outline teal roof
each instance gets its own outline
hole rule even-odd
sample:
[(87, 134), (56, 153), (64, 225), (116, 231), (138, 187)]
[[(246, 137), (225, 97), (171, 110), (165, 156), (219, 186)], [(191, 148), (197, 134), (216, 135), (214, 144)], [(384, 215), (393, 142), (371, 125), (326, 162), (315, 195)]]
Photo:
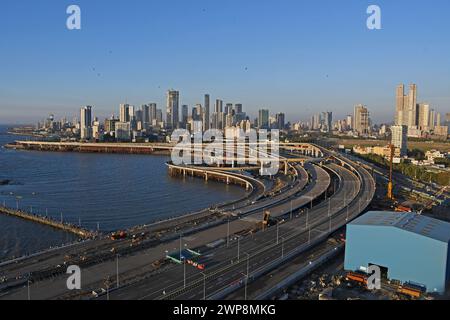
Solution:
[(423, 236), (447, 243), (450, 243), (450, 223), (439, 220), (414, 213), (403, 213), (379, 211), (371, 211), (351, 222), (350, 225), (380, 226), (397, 228)]

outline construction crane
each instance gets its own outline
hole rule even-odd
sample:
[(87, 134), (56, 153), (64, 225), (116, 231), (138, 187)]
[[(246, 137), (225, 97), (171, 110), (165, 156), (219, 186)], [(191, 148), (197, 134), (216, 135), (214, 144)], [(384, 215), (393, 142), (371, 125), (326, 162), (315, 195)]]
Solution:
[(393, 144), (389, 144), (390, 152), (390, 156), (389, 175), (389, 180), (387, 188), (387, 198), (392, 201), (396, 200), (395, 199), (393, 193), (393, 160), (395, 153), (395, 147)]

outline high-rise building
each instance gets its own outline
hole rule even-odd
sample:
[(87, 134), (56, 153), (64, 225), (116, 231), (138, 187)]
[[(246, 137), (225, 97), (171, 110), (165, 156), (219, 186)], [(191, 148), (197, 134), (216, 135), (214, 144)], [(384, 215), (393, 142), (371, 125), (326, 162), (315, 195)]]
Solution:
[(143, 119), (142, 120), (144, 124), (146, 124), (150, 123), (150, 106), (146, 104), (147, 105), (142, 105), (142, 115)]
[(182, 127), (185, 128), (186, 128), (186, 124), (188, 123), (189, 113), (189, 109), (188, 105), (182, 105), (182, 116), (181, 114), (182, 122)]
[(129, 105), (127, 104), (121, 104), (120, 106), (119, 121), (122, 122), (128, 122), (130, 121), (129, 110)]
[(222, 113), (223, 111), (223, 101), (219, 99), (217, 99), (215, 105), (215, 112), (218, 113)]
[(277, 113), (276, 116), (276, 125), (277, 129), (282, 130), (285, 128), (285, 114), (283, 113)]
[(231, 103), (227, 103), (225, 107), (224, 113), (227, 115), (230, 114), (232, 114), (233, 110), (233, 104)]
[(131, 140), (131, 130), (130, 123), (128, 122), (121, 122), (121, 121), (115, 123), (115, 136), (117, 141), (127, 141)]
[(179, 92), (174, 90), (169, 90), (167, 93), (167, 101), (166, 118), (167, 116), (166, 123), (166, 127), (169, 129), (174, 129), (178, 128), (179, 124)]
[(391, 131), (392, 137), (391, 142), (395, 147), (396, 148), (400, 149), (400, 156), (406, 156), (407, 154), (407, 145), (408, 127), (403, 125), (397, 125), (391, 127)]
[(311, 121), (311, 128), (312, 130), (316, 130), (320, 129), (320, 125), (322, 121), (321, 116), (320, 114), (316, 114), (312, 116)]
[(129, 105), (128, 108), (128, 113), (129, 121), (135, 120), (135, 106), (133, 105)]
[(150, 103), (149, 106), (149, 121), (152, 125), (155, 119), (156, 122), (157, 114), (157, 104), (155, 103)]
[(419, 115), (418, 121), (418, 125), (421, 130), (427, 131), (429, 130), (430, 122), (430, 105), (425, 103), (420, 103), (418, 106), (418, 117)]
[(104, 125), (105, 127), (105, 132), (111, 133), (109, 132), (115, 132), (115, 125), (119, 120), (114, 118), (114, 117), (109, 118), (111, 119), (105, 119)]
[(441, 126), (442, 122), (441, 124), (441, 115), (438, 111), (438, 113), (436, 113), (436, 126)]
[(192, 117), (193, 121), (203, 121), (203, 109), (201, 104), (196, 104), (192, 111)]
[(417, 85), (413, 84), (409, 85), (409, 92), (406, 96), (403, 83), (397, 87), (396, 94), (396, 106), (395, 125), (406, 125), (409, 127), (415, 127), (418, 125), (417, 98)]
[(431, 130), (434, 130), (436, 123), (436, 113), (434, 109), (431, 109), (430, 112), (429, 126)]
[(80, 113), (80, 136), (82, 140), (91, 139), (92, 137), (92, 107), (90, 106), (86, 106), (81, 108)]
[(323, 112), (323, 123), (325, 127), (325, 131), (330, 132), (332, 131), (332, 112)]
[(205, 131), (210, 129), (210, 98), (209, 94), (205, 94), (204, 99), (204, 105), (203, 122), (203, 130)]
[(346, 122), (347, 128), (348, 130), (352, 130), (353, 128), (353, 116), (351, 115), (347, 115)]
[(445, 120), (445, 125), (443, 126), (446, 126), (448, 130), (449, 135), (450, 133), (450, 113), (446, 113)]
[(235, 114), (239, 114), (243, 113), (243, 108), (242, 104), (235, 104), (234, 108)]
[(160, 109), (156, 109), (156, 122), (158, 123), (163, 122), (163, 117), (162, 110)]
[(360, 104), (355, 106), (354, 115), (354, 122), (353, 127), (356, 132), (362, 135), (368, 134), (369, 132), (370, 121), (369, 118), (369, 111), (364, 105)]
[(258, 115), (258, 128), (261, 129), (269, 129), (269, 110), (265, 109), (260, 109)]

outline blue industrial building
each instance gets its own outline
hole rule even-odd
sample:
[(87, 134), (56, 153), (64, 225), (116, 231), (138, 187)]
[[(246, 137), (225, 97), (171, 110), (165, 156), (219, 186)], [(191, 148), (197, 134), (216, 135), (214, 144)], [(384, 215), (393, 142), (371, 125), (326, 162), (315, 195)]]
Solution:
[(449, 252), (450, 230), (450, 223), (445, 222), (413, 213), (379, 212), (372, 211), (358, 218), (347, 226), (347, 239), (345, 257), (345, 269), (350, 271), (365, 270), (371, 265), (380, 266), (388, 279), (414, 283), (426, 287), (427, 292), (434, 292), (443, 293), (450, 278), (450, 256)]

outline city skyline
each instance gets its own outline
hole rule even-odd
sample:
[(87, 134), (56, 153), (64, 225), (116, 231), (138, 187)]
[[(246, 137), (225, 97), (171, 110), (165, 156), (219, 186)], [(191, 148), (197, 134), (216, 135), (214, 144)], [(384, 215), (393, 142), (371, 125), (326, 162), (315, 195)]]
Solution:
[[(275, 114), (282, 111), (290, 122), (308, 119), (317, 110), (331, 110), (336, 118), (344, 118), (358, 104), (366, 104), (375, 123), (391, 122), (394, 117), (395, 93), (392, 89), (400, 83), (418, 83), (421, 100), (442, 114), (448, 113), (450, 103), (448, 94), (450, 66), (450, 45), (443, 39), (449, 23), (445, 16), (449, 8), (448, 1), (435, 1), (431, 7), (421, 3), (379, 1), (383, 16), (383, 30), (371, 31), (365, 27), (367, 1), (353, 1), (344, 7), (334, 2), (306, 3), (288, 2), (283, 5), (272, 3), (255, 6), (250, 3), (230, 2), (225, 5), (203, 1), (193, 3), (173, 2), (169, 4), (158, 2), (150, 4), (138, 1), (133, 7), (117, 4), (106, 6), (104, 2), (79, 1), (83, 19), (82, 30), (69, 32), (65, 27), (65, 3), (57, 5), (45, 0), (35, 11), (26, 11), (24, 2), (6, 3), (6, 11), (11, 13), (0, 23), (10, 49), (0, 53), (2, 60), (10, 62), (2, 69), (0, 123), (35, 123), (45, 114), (69, 115), (84, 105), (93, 105), (99, 118), (106, 118), (118, 104), (126, 102), (138, 106), (150, 100), (164, 107), (166, 88), (176, 88), (180, 93), (180, 105), (192, 106), (203, 102), (203, 93), (210, 93), (212, 102), (219, 98), (225, 102), (242, 103), (253, 119), (260, 109), (268, 109)], [(404, 47), (413, 43), (411, 51), (405, 54)], [(118, 23), (123, 16), (128, 16), (127, 24)], [(15, 19), (19, 11), (22, 19)]]

